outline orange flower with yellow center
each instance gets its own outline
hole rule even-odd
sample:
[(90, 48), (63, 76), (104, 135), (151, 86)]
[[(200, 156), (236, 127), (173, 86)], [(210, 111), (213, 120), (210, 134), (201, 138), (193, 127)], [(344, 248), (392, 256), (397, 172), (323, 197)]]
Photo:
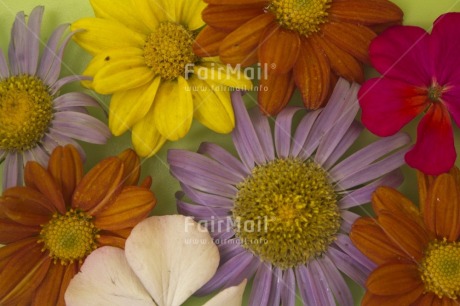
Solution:
[(194, 46), (194, 52), (199, 56), (219, 56), (224, 63), (247, 66), (260, 62), (265, 73), (261, 74), (258, 102), (261, 109), (265, 114), (274, 115), (283, 109), (290, 99), (295, 87), (299, 87), (305, 106), (310, 109), (317, 109), (325, 103), (337, 80), (338, 75), (350, 81), (363, 82), (364, 78), (361, 63), (368, 63), (368, 47), (377, 32), (389, 25), (401, 22), (403, 14), (399, 7), (387, 0), (205, 0), (208, 4), (201, 15), (207, 24), (197, 37)]
[(70, 145), (65, 147), (58, 147), (53, 151), (46, 169), (36, 162), (28, 162), (25, 168), (25, 187), (15, 187), (5, 190), (0, 200), (0, 244), (6, 244), (0, 250), (0, 305), (64, 305), (64, 294), (71, 279), (78, 271), (85, 258), (96, 248), (107, 245), (124, 248), (125, 241), (134, 226), (148, 215), (156, 203), (156, 198), (150, 190), (151, 178), (147, 177), (140, 186), (136, 186), (140, 175), (140, 164), (138, 156), (131, 150), (127, 150), (118, 156), (104, 159), (84, 176), (82, 161), (76, 149)]
[(448, 173), (435, 177), (418, 173), (419, 180), (420, 210), (407, 198), (392, 188), (380, 187), (373, 195), (372, 202), (377, 218), (362, 217), (354, 223), (350, 236), (356, 247), (379, 266), (370, 275), (366, 283), (367, 290), (361, 305), (393, 305), (428, 306), (435, 305), (452, 306), (457, 305), (460, 298), (460, 169), (454, 168)]

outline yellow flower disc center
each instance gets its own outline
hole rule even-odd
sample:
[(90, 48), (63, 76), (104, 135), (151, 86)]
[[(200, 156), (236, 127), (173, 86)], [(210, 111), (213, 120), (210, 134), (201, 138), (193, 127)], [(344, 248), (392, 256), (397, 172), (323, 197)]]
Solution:
[(457, 299), (460, 295), (460, 243), (456, 242), (449, 242), (445, 241), (435, 241), (430, 244), (425, 253), (425, 258), (420, 266), (421, 276), (424, 283), (426, 291), (435, 293), (439, 298), (446, 297), (453, 299)]
[(40, 235), (41, 239), (38, 241), (44, 243), (43, 251), (49, 250), (50, 256), (56, 260), (60, 260), (62, 264), (72, 263), (75, 261), (81, 261), (94, 250), (97, 248), (96, 241), (98, 230), (91, 221), (91, 217), (80, 211), (72, 209), (64, 215), (55, 214), (49, 222), (43, 226)]
[(49, 127), (53, 117), (53, 100), (48, 89), (40, 79), (34, 76), (20, 75), (0, 80), (0, 149), (10, 151), (24, 151), (33, 148), (40, 142)]
[(240, 239), (242, 246), (251, 251), (262, 259), (282, 269), (293, 267), (303, 264), (316, 257), (322, 255), (336, 238), (341, 222), (341, 218), (337, 203), (337, 195), (328, 179), (326, 171), (314, 162), (309, 160), (290, 159), (277, 159), (266, 164), (255, 167), (250, 176), (237, 186), (238, 190), (233, 211), (233, 217), (236, 236)]
[(319, 26), (327, 21), (328, 12), (326, 11), (329, 9), (331, 0), (271, 0), (267, 10), (274, 14), (278, 23), (285, 28), (299, 33), (299, 34), (307, 36), (318, 31), (320, 27)]
[(186, 64), (193, 64), (198, 61), (198, 57), (193, 52), (192, 45), (194, 40), (195, 34), (180, 24), (167, 21), (160, 23), (159, 27), (148, 36), (144, 48), (144, 56), (146, 65), (151, 68), (154, 73), (167, 80), (173, 80), (180, 76), (184, 76)]

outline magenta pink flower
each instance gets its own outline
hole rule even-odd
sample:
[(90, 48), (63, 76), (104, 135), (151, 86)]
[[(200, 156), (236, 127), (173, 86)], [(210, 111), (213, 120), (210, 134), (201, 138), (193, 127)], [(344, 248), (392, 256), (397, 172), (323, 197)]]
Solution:
[(373, 65), (382, 77), (368, 80), (361, 88), (358, 95), (360, 104), (362, 108), (362, 121), (367, 128), (376, 135), (383, 136), (393, 135), (422, 112), (424, 117), (419, 121), (416, 144), (405, 156), (406, 162), (412, 167), (420, 170), (427, 174), (436, 175), (447, 171), (454, 165), (456, 157), (451, 119), (451, 116), (458, 126), (460, 122), (460, 36), (458, 30), (460, 26), (460, 13), (450, 13), (440, 16), (435, 22), (431, 35), (421, 28), (412, 26), (395, 26), (385, 31), (370, 44), (370, 58)]

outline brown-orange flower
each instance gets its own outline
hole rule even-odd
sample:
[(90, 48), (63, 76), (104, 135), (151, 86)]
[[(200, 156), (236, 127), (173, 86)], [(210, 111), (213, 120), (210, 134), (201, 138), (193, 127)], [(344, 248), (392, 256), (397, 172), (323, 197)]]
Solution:
[(5, 190), (0, 200), (0, 244), (6, 244), (0, 250), (0, 305), (64, 305), (64, 293), (71, 279), (78, 271), (86, 256), (98, 247), (107, 245), (123, 248), (126, 239), (133, 227), (148, 215), (157, 202), (154, 195), (149, 189), (152, 181), (148, 176), (140, 186), (136, 186), (140, 175), (140, 160), (133, 151), (127, 150), (118, 156), (104, 159), (84, 176), (82, 161), (76, 149), (70, 146), (56, 148), (51, 155), (47, 170), (35, 162), (28, 162), (25, 168), (25, 187), (15, 187)]
[(324, 105), (339, 76), (360, 83), (364, 80), (362, 63), (368, 63), (368, 47), (377, 32), (390, 25), (400, 23), (404, 15), (399, 7), (387, 0), (203, 0), (209, 4), (202, 13), (203, 20), (208, 24), (199, 34), (194, 45), (194, 52), (201, 57), (218, 55), (225, 64), (249, 66), (260, 61), (262, 69), (266, 71), (261, 75), (258, 102), (261, 109), (265, 114), (274, 115), (284, 108), (292, 96), (295, 87), (299, 87), (305, 106), (310, 109), (316, 109)]
[(420, 209), (415, 206), (409, 199), (394, 189), (381, 187), (373, 195), (372, 202), (377, 218), (362, 217), (356, 221), (350, 234), (351, 239), (358, 249), (379, 266), (370, 274), (366, 284), (367, 291), (361, 305), (429, 306), (434, 305), (452, 306), (457, 305), (460, 298), (460, 170), (455, 168), (448, 173), (435, 177), (418, 174), (419, 181)]

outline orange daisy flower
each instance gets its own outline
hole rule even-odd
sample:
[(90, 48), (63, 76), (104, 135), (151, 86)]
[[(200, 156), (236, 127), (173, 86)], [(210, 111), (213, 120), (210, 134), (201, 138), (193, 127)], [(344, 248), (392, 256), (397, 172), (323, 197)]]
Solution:
[(366, 284), (367, 290), (361, 305), (429, 306), (433, 305), (452, 306), (457, 305), (460, 298), (460, 169), (454, 168), (448, 173), (435, 177), (419, 173), (420, 210), (407, 198), (392, 188), (380, 187), (373, 195), (372, 202), (377, 218), (362, 217), (356, 221), (350, 234), (351, 239), (358, 249), (378, 265), (368, 278)]
[(403, 13), (399, 7), (387, 0), (207, 0), (203, 0), (209, 4), (202, 13), (203, 20), (208, 24), (197, 36), (193, 51), (200, 57), (218, 55), (225, 64), (249, 66), (260, 61), (263, 72), (260, 80), (258, 98), (260, 108), (266, 114), (275, 115), (288, 103), (296, 85), (300, 90), (305, 106), (310, 109), (318, 109), (325, 103), (337, 80), (338, 75), (350, 81), (363, 82), (364, 78), (361, 63), (368, 63), (368, 47), (377, 32), (389, 25), (402, 22)]
[(147, 178), (140, 186), (136, 186), (140, 172), (140, 161), (133, 151), (127, 150), (117, 157), (110, 157), (100, 162), (89, 172), (83, 176), (82, 161), (74, 146), (56, 147), (51, 156), (46, 170), (37, 162), (28, 162), (25, 168), (25, 187), (15, 187), (5, 190), (0, 200), (0, 244), (6, 244), (0, 250), (0, 305), (64, 305), (64, 294), (71, 279), (78, 271), (85, 258), (98, 247), (107, 245), (123, 248), (127, 237), (134, 226), (148, 215), (156, 203), (155, 195), (150, 191), (151, 179)]

